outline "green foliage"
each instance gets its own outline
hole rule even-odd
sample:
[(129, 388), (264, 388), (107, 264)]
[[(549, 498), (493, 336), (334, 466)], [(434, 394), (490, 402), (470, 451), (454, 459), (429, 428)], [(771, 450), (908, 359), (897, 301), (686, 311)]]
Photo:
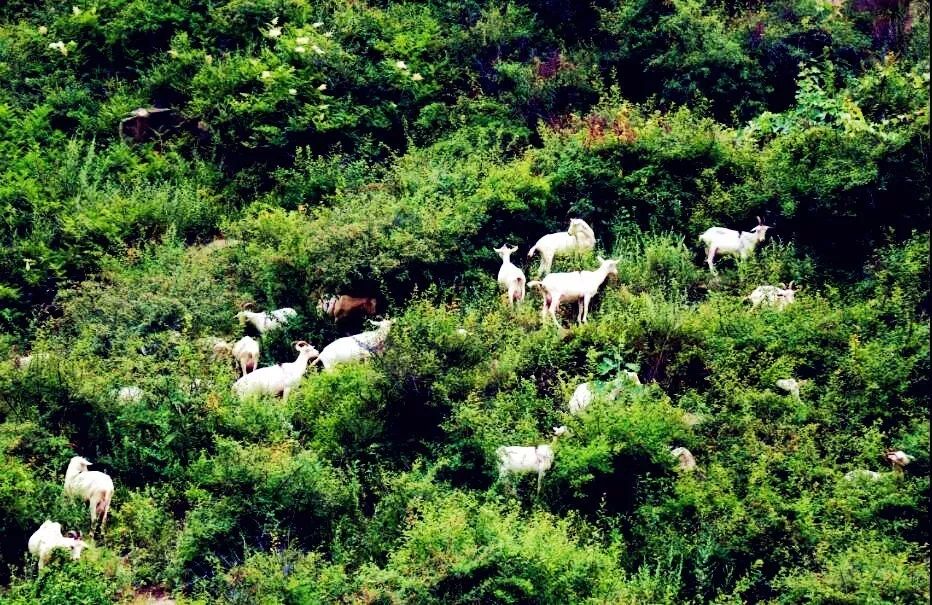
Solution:
[[(75, 4), (0, 2), (0, 342), (0, 601), (20, 604), (134, 602), (161, 595), (190, 603), (919, 603), (928, 601), (929, 387), (929, 15), (922, 3), (673, 1), (458, 3), (98, 0)], [(384, 346), (368, 361), (327, 370), (312, 364), (286, 403), (269, 395), (241, 401), (230, 389), (240, 369), (212, 346), (250, 334), (260, 342), (260, 368), (294, 360), (293, 340), (325, 345), (368, 328), (362, 316), (337, 323), (316, 308), (328, 294), (374, 296), (380, 316), (395, 319)], [(601, 285), (586, 325), (575, 325), (576, 300), (563, 301), (560, 329), (540, 319), (541, 292), (533, 288), (513, 309), (505, 303), (493, 247), (518, 245), (512, 260), (530, 278), (538, 264), (525, 253), (542, 234), (563, 231), (578, 216), (595, 229), (596, 249), (556, 260), (555, 272), (592, 269), (597, 255), (619, 259), (618, 276)], [(61, 497), (64, 470), (73, 455), (86, 456), (117, 485), (108, 523), (77, 563), (60, 551), (41, 575), (26, 552), (27, 539), (46, 518), (88, 533), (87, 503)], [(747, 259), (722, 258), (710, 275), (697, 236), (711, 226), (749, 230), (760, 216), (772, 229)], [(499, 478), (497, 448), (551, 444), (556, 454), (538, 493), (536, 473)], [(284, 328), (260, 335), (234, 318), (246, 301), (263, 310), (292, 306), (298, 317)], [(792, 281), (803, 286), (785, 309), (746, 301), (754, 287)], [(566, 408), (574, 388), (589, 382), (595, 400), (577, 415)], [(682, 470), (669, 451), (689, 447), (698, 468)], [(904, 469), (891, 469), (887, 450), (902, 450), (914, 458)], [(143, 393), (137, 402), (117, 396), (130, 385)], [(776, 386), (797, 379), (799, 396)], [(159, 107), (147, 118), (129, 112)]]

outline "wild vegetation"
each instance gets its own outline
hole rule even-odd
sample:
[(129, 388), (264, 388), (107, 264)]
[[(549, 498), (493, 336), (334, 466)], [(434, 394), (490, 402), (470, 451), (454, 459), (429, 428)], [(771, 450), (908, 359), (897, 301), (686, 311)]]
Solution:
[[(0, 342), (0, 603), (146, 603), (168, 594), (179, 603), (929, 603), (929, 3), (921, 0), (666, 0), (391, 2), (280, 0), (74, 0), (0, 2)], [(369, 328), (362, 311), (336, 321), (318, 307), (329, 293), (371, 298), (392, 327), (363, 362), (308, 367), (286, 399), (234, 393), (242, 365), (212, 346), (250, 334), (260, 342), (259, 368), (307, 358), (305, 341), (317, 348)], [(533, 280), (540, 260), (525, 257), (540, 236), (566, 230), (573, 217), (591, 225), (596, 247), (554, 258), (553, 272), (596, 269), (598, 255), (619, 261), (589, 305), (588, 322), (575, 324), (575, 300), (563, 304), (559, 327), (541, 317), (542, 293), (533, 287), (513, 308), (497, 279), (502, 245), (519, 247), (510, 260)], [(62, 497), (66, 468), (80, 455), (114, 480), (108, 523), (91, 537), (87, 501)], [(711, 274), (699, 236), (711, 226), (750, 231), (758, 217), (771, 228), (747, 259), (719, 255)], [(46, 519), (85, 533), (79, 560), (59, 547), (40, 573), (26, 543)], [(538, 492), (536, 473), (499, 475), (499, 447), (552, 444), (554, 457)], [(297, 317), (261, 335), (235, 318), (246, 302), (266, 311), (291, 306)], [(758, 285), (801, 284), (792, 304), (753, 304), (746, 299)], [(592, 382), (590, 405), (571, 414), (566, 402), (580, 383)], [(670, 453), (688, 447), (695, 471)], [(906, 466), (889, 463), (894, 450), (913, 457)]]

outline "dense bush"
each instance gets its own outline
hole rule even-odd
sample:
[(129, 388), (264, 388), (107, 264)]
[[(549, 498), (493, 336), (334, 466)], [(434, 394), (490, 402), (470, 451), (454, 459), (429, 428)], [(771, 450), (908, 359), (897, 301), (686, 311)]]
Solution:
[[(165, 595), (190, 603), (928, 603), (929, 392), (929, 60), (927, 3), (894, 2), (635, 0), (424, 3), (254, 0), (98, 0), (71, 4), (5, 2), (0, 15), (0, 320), (0, 600), (17, 604), (136, 602)], [(241, 400), (230, 390), (240, 371), (231, 358), (213, 354), (214, 339), (259, 338), (261, 367), (294, 360), (293, 340), (324, 345), (369, 327), (362, 316), (336, 323), (316, 308), (326, 294), (375, 296), (380, 316), (395, 319), (384, 347), (366, 362), (325, 371), (313, 365), (286, 402), (268, 395)], [(520, 246), (513, 259), (533, 280), (539, 260), (524, 255), (541, 234), (563, 231), (575, 216), (593, 226), (596, 250), (555, 260), (556, 272), (595, 268), (598, 256), (618, 258), (618, 272), (592, 301), (590, 322), (575, 326), (575, 300), (562, 304), (559, 329), (541, 320), (537, 289), (512, 310), (495, 281), (498, 245)], [(86, 503), (61, 497), (64, 470), (73, 455), (86, 456), (117, 484), (108, 527), (90, 539)], [(718, 258), (718, 275), (709, 274), (698, 235), (710, 226), (750, 229), (760, 216), (773, 229), (749, 259)], [(77, 563), (59, 551), (41, 574), (26, 551), (27, 539), (46, 518), (83, 532), (91, 545)], [(556, 455), (538, 493), (536, 473), (499, 477), (498, 447), (550, 443)], [(292, 306), (299, 316), (284, 328), (261, 336), (234, 316), (247, 301), (264, 310)], [(803, 286), (787, 309), (751, 305), (746, 297), (756, 286), (792, 281)], [(594, 402), (575, 416), (567, 400), (583, 381), (593, 384)], [(699, 468), (683, 472), (669, 451), (689, 447)], [(901, 473), (890, 468), (887, 450), (903, 450), (914, 458)], [(134, 108), (170, 109), (124, 122)], [(776, 386), (789, 377), (799, 381), (799, 397)], [(139, 401), (120, 400), (120, 388), (139, 387)]]

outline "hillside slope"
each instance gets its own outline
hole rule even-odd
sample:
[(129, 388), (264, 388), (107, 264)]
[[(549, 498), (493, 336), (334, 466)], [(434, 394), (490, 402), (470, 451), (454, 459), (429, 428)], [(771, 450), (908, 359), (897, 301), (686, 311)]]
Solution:
[[(13, 0), (0, 7), (0, 229), (0, 515), (0, 603), (153, 603), (158, 595), (192, 603), (929, 603), (929, 2), (632, 0), (421, 3), (283, 0), (82, 0), (74, 5)], [(294, 340), (323, 346), (368, 327), (361, 315), (336, 323), (317, 308), (330, 293), (374, 297), (380, 316), (394, 319), (384, 346), (371, 360), (326, 371), (312, 365), (288, 399), (234, 397), (237, 364), (212, 350), (216, 339), (258, 338), (261, 368), (295, 360)], [(496, 282), (502, 243), (519, 247), (511, 259), (534, 280), (540, 256), (526, 257), (539, 236), (565, 230), (571, 218), (583, 218), (595, 233), (595, 250), (556, 258), (554, 272), (595, 269), (600, 255), (619, 262), (591, 304), (588, 324), (576, 325), (575, 304), (564, 304), (559, 328), (540, 318), (541, 294), (533, 287), (513, 310)], [(77, 454), (114, 479), (109, 525), (91, 540), (87, 504), (60, 497), (66, 467)], [(41, 574), (26, 550), (28, 538), (47, 518), (84, 533), (89, 546), (76, 562), (60, 550)], [(711, 274), (698, 236), (713, 225), (749, 231), (760, 220), (772, 228), (746, 261), (720, 256)], [(537, 491), (537, 475), (499, 476), (499, 447), (553, 444), (554, 458)], [(235, 319), (247, 302), (263, 311), (292, 306), (298, 316), (283, 328), (260, 335)], [(793, 281), (802, 287), (785, 309), (748, 302), (752, 289)], [(572, 415), (567, 401), (582, 382), (592, 383), (592, 404)], [(683, 471), (670, 451), (688, 447), (698, 466)], [(905, 467), (890, 464), (888, 453), (899, 450), (913, 458)], [(777, 385), (790, 378), (800, 387), (795, 394)]]

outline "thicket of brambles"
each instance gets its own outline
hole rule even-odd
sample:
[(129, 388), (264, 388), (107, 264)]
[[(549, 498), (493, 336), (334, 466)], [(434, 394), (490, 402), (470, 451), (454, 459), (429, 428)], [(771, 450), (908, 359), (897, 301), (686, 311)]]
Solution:
[[(929, 603), (929, 2), (912, 0), (667, 0), (378, 2), (286, 0), (7, 0), (0, 5), (0, 479), (0, 601), (12, 604), (138, 602), (168, 593), (179, 603)], [(318, 347), (365, 327), (360, 319), (336, 325), (315, 308), (324, 291), (374, 296), (393, 324), (383, 354), (327, 372), (312, 367), (289, 399), (233, 397), (233, 361), (212, 359), (211, 336), (235, 340), (245, 333), (233, 316), (246, 301), (261, 309), (295, 307), (299, 319), (261, 337), (261, 366), (294, 360), (291, 341), (304, 339)], [(525, 253), (541, 235), (562, 230), (577, 216), (592, 226), (598, 242), (593, 254), (557, 259), (555, 272), (596, 267), (595, 254), (620, 259), (617, 276), (594, 299), (588, 324), (575, 325), (575, 305), (566, 305), (562, 329), (541, 322), (537, 292), (511, 311), (495, 281), (502, 243), (520, 246), (513, 259), (534, 279)], [(88, 458), (117, 485), (107, 527), (76, 562), (61, 553), (39, 574), (25, 542), (46, 518), (87, 532), (87, 504), (61, 497), (64, 469), (75, 454)], [(748, 260), (717, 259), (718, 277), (708, 272), (697, 236), (710, 226), (751, 229), (759, 215), (773, 230)], [(567, 425), (539, 495), (533, 475), (498, 480), (497, 447), (549, 443), (552, 426)], [(643, 381), (570, 416), (565, 403), (579, 382), (609, 382), (633, 369)], [(787, 308), (753, 307), (744, 298), (758, 285), (792, 281), (804, 286)], [(669, 448), (689, 447), (699, 469), (680, 473)], [(895, 474), (883, 454), (900, 449), (915, 458)], [(790, 376), (803, 384), (798, 400), (774, 386)], [(143, 120), (121, 121), (139, 107), (171, 109)], [(141, 388), (141, 400), (120, 400), (120, 387)], [(844, 477), (857, 469), (876, 470), (878, 479)]]

